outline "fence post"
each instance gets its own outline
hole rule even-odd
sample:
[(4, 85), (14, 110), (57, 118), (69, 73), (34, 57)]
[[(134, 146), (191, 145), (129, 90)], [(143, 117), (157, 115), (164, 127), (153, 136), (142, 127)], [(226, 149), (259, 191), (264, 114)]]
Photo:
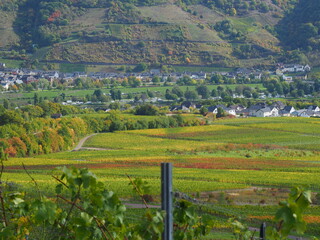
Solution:
[(172, 164), (170, 163), (161, 163), (161, 199), (162, 203), (161, 205), (161, 209), (166, 212), (166, 214), (164, 222), (164, 230), (162, 236), (162, 240), (173, 240), (173, 198), (172, 193), (173, 195), (172, 188)]
[(260, 238), (258, 239), (262, 240), (266, 240), (266, 223), (262, 223), (260, 227)]

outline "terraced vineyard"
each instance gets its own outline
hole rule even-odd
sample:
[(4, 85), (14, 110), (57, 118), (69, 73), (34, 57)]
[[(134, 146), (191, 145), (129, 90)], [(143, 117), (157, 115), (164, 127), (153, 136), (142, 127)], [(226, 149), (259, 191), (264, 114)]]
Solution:
[[(306, 119), (298, 118), (251, 118), (249, 119), (234, 119), (215, 121), (212, 125), (206, 126), (163, 129), (140, 130), (98, 134), (87, 141), (83, 147), (98, 148), (99, 150), (88, 150), (64, 152), (27, 158), (11, 159), (5, 163), (4, 179), (31, 187), (32, 183), (19, 164), (23, 162), (34, 178), (43, 186), (50, 188), (54, 181), (52, 177), (56, 172), (55, 168), (60, 165), (74, 165), (78, 167), (88, 167), (104, 181), (110, 188), (118, 193), (122, 198), (129, 198), (132, 194), (132, 187), (128, 185), (127, 173), (133, 177), (140, 177), (148, 181), (152, 188), (152, 194), (156, 196), (160, 194), (160, 162), (172, 162), (174, 166), (174, 189), (198, 197), (202, 201), (219, 204), (212, 207), (211, 211), (220, 216), (241, 216), (254, 224), (263, 220), (268, 220), (274, 213), (275, 209), (274, 205), (280, 200), (286, 197), (288, 187), (302, 185), (313, 190), (315, 195), (320, 189), (319, 177), (320, 151), (320, 120), (315, 118)], [(308, 221), (311, 225), (311, 233), (317, 235), (316, 227), (320, 217), (320, 209), (314, 205), (307, 215)], [(226, 228), (225, 217), (217, 221), (217, 228)], [(248, 208), (238, 207), (249, 204)], [(233, 204), (231, 207), (224, 204)]]

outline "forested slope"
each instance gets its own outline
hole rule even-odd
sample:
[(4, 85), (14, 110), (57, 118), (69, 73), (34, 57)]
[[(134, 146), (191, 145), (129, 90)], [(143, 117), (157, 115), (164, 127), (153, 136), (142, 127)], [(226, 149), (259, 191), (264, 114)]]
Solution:
[[(268, 1), (254, 0), (134, 0), (121, 1), (117, 0), (29, 0), (17, 1), (1, 0), (0, 7), (5, 16), (0, 39), (2, 43), (2, 57), (26, 59), (29, 53), (33, 55), (33, 59), (44, 61), (83, 62), (88, 64), (92, 63), (135, 64), (142, 62), (161, 64), (244, 66), (265, 65), (274, 65), (275, 61), (295, 62), (300, 60), (291, 56), (285, 51), (298, 49), (307, 54), (319, 48), (319, 7), (317, 1), (277, 0)], [(12, 50), (17, 51), (12, 54)]]
[(285, 46), (291, 49), (302, 48), (310, 51), (314, 49), (320, 49), (320, 4), (318, 0), (300, 0), (296, 7), (287, 15), (283, 18), (279, 25), (279, 34), (280, 38)]

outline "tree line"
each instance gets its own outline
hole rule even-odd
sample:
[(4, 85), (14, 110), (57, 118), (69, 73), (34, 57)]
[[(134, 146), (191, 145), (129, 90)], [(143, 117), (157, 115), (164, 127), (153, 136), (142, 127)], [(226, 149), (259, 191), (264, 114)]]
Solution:
[(129, 130), (155, 128), (163, 128), (202, 125), (206, 123), (196, 118), (185, 118), (179, 115), (171, 116), (164, 116), (160, 109), (151, 105), (142, 105), (137, 107), (134, 113), (137, 115), (158, 115), (153, 119), (135, 118), (127, 114), (123, 114), (119, 111), (112, 111), (98, 117), (92, 113), (96, 113), (91, 109), (81, 109), (71, 106), (66, 106), (56, 103), (45, 101), (37, 105), (28, 105), (15, 109), (7, 109), (2, 105), (0, 105), (0, 146), (9, 157), (22, 157), (61, 151), (70, 149), (81, 137), (94, 132), (110, 132), (124, 130)]

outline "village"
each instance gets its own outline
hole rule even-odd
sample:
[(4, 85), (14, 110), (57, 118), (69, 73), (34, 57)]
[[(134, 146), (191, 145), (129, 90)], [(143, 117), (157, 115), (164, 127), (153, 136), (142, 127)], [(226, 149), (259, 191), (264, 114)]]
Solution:
[[(208, 73), (202, 72), (183, 72), (163, 73), (158, 69), (151, 69), (150, 71), (139, 73), (110, 73), (106, 72), (92, 73), (77, 72), (69, 73), (61, 73), (57, 71), (47, 71), (23, 69), (16, 69), (6, 68), (3, 62), (0, 66), (0, 79), (3, 92), (9, 92), (15, 90), (14, 86), (29, 86), (34, 85), (37, 89), (37, 84), (41, 79), (45, 79), (51, 89), (57, 82), (62, 83), (70, 88), (74, 88), (76, 79), (89, 79), (93, 81), (107, 79), (120, 82), (124, 79), (131, 78), (137, 79), (140, 83), (134, 87), (143, 86), (147, 86), (151, 88), (155, 84), (152, 79), (159, 78), (163, 86), (172, 86), (182, 79), (187, 77), (196, 83), (204, 83), (206, 79), (210, 78), (214, 75), (218, 75), (225, 79), (230, 79), (225, 83), (245, 83), (240, 79), (248, 79), (250, 83), (258, 83), (262, 81), (263, 75), (276, 76), (284, 81), (289, 83), (295, 80), (310, 82), (308, 78), (308, 74), (311, 70), (310, 65), (292, 64), (277, 64), (274, 71), (262, 71), (254, 69), (239, 68), (233, 72), (212, 72)], [(248, 107), (241, 104), (228, 104), (228, 106), (221, 104), (209, 106), (190, 101), (184, 101), (179, 105), (170, 106), (170, 112), (192, 112), (196, 111), (201, 112), (205, 108), (206, 113), (218, 114), (218, 109), (220, 109), (227, 115), (238, 117), (278, 117), (282, 116), (289, 117), (320, 117), (320, 110), (318, 106), (312, 105), (302, 109), (296, 109), (292, 106), (288, 106), (279, 100), (268, 105), (266, 100), (273, 97), (282, 98), (285, 96), (279, 95), (273, 96), (269, 93), (259, 93), (258, 97), (261, 101)], [(167, 105), (171, 102), (158, 97), (131, 100), (119, 98), (119, 103), (126, 104), (141, 104), (148, 103), (160, 105)], [(61, 102), (64, 105), (91, 105), (91, 101), (66, 100)], [(247, 96), (240, 94), (232, 93), (231, 98), (246, 98)], [(217, 101), (222, 100), (221, 96), (217, 96), (208, 98)], [(111, 108), (104, 108), (104, 111), (109, 111)], [(174, 84), (168, 84), (169, 81)]]
[(3, 90), (7, 91), (15, 85), (26, 84), (37, 82), (41, 79), (47, 79), (50, 83), (52, 85), (54, 81), (60, 81), (72, 86), (75, 79), (80, 78), (88, 78), (93, 80), (110, 79), (115, 79), (119, 80), (130, 77), (134, 77), (146, 85), (151, 82), (152, 78), (156, 76), (160, 78), (164, 82), (170, 79), (174, 82), (186, 76), (187, 76), (196, 81), (203, 80), (214, 74), (218, 74), (230, 80), (231, 84), (235, 79), (249, 79), (254, 82), (258, 82), (262, 77), (264, 75), (274, 75), (279, 77), (288, 82), (291, 82), (296, 79), (304, 80), (308, 80), (308, 74), (311, 70), (310, 65), (292, 64), (278, 64), (275, 66), (275, 70), (264, 71), (255, 69), (239, 68), (235, 71), (230, 72), (218, 71), (208, 73), (206, 72), (181, 72), (163, 73), (158, 69), (152, 69), (149, 71), (138, 73), (126, 73), (104, 72), (92, 72), (90, 73), (82, 72), (62, 73), (58, 71), (48, 71), (12, 68), (6, 68), (5, 63), (0, 63), (0, 83)]
[(185, 102), (180, 105), (174, 106), (170, 109), (173, 112), (177, 111), (186, 112), (190, 112), (195, 110), (204, 111), (206, 115), (208, 113), (218, 114), (219, 109), (227, 115), (238, 117), (320, 117), (320, 108), (315, 105), (310, 105), (304, 109), (296, 109), (292, 106), (288, 106), (280, 101), (276, 101), (269, 105), (265, 102), (261, 102), (253, 105), (249, 107), (246, 107), (240, 104), (235, 105), (231, 105), (228, 107), (222, 104), (206, 107), (206, 110), (201, 110), (205, 106), (189, 102)]

